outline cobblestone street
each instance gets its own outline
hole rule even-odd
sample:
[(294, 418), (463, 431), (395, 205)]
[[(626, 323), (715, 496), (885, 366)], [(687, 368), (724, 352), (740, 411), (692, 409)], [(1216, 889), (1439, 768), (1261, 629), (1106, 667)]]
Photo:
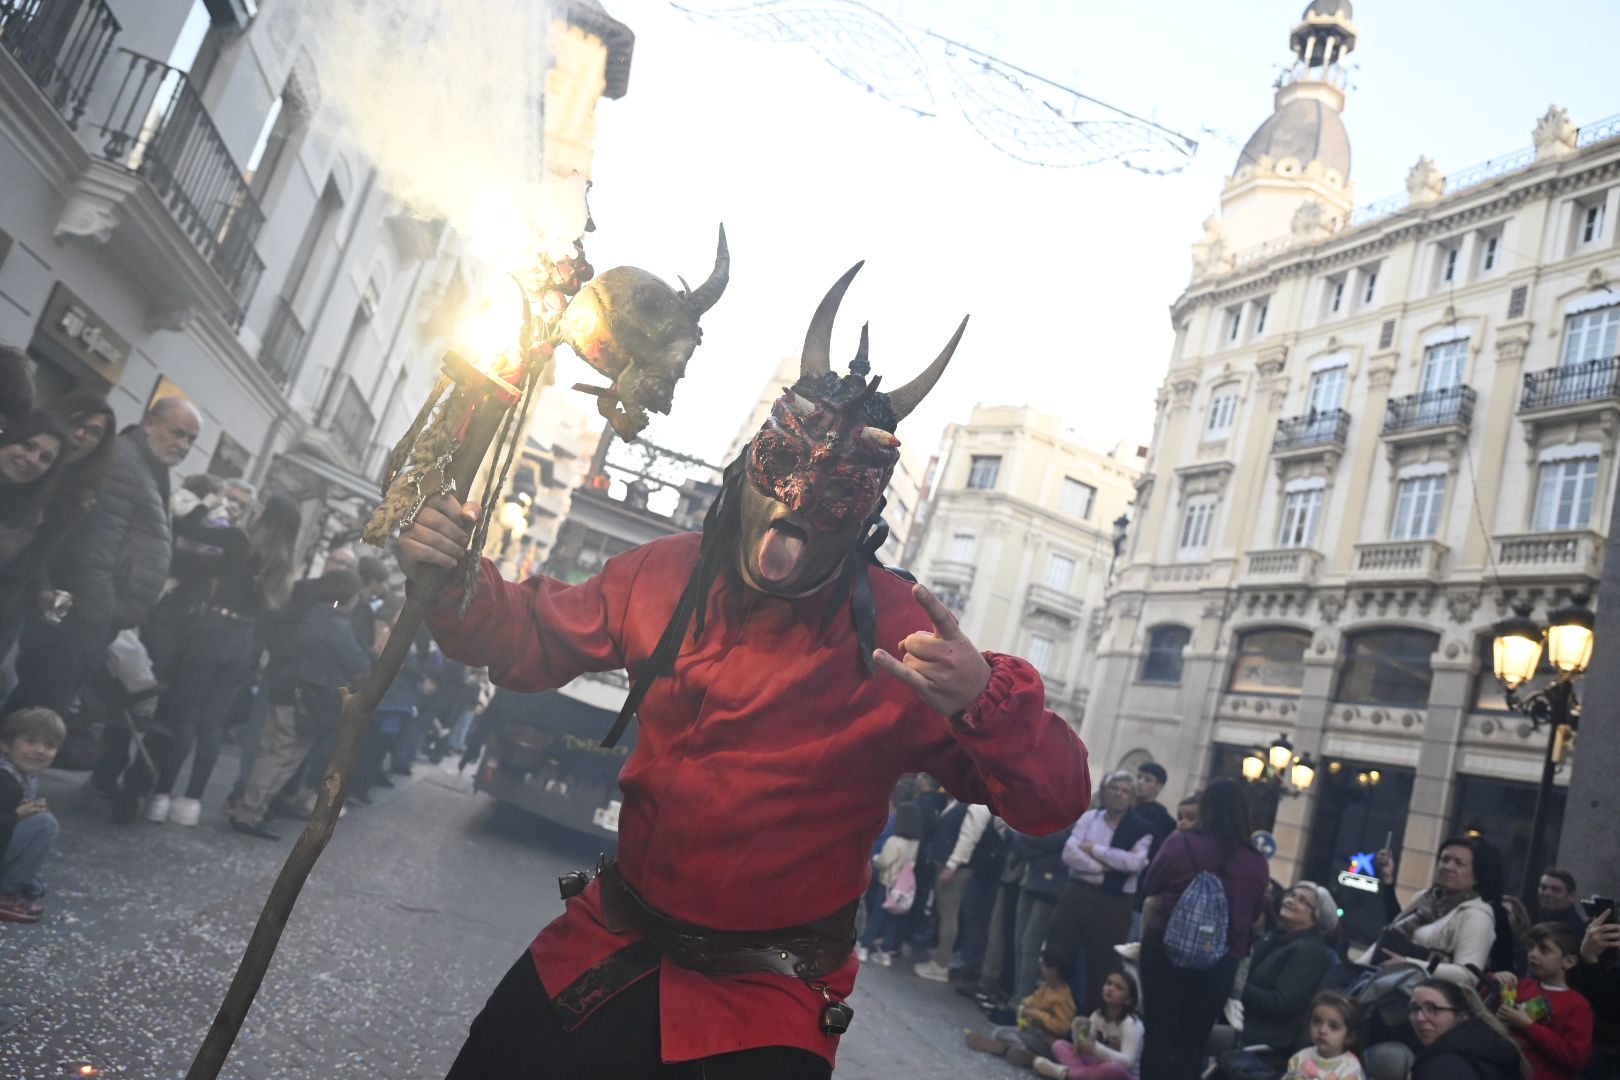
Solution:
[[(414, 779), (347, 814), (308, 884), (224, 1075), (237, 1078), (441, 1077), (457, 1050), (468, 1020), (540, 924), (559, 911), (556, 876), (595, 857), (591, 842), (496, 817), (491, 802), (442, 768), (421, 765)], [(103, 1076), (166, 1078), (181, 1076), (207, 1027), (295, 829), (283, 821), (281, 842), (258, 841), (228, 831), (218, 809), (236, 765), (229, 756), (220, 766), (201, 826), (112, 825), (77, 773), (49, 773), (41, 787), (64, 826), (57, 857), (47, 866), (48, 914), (38, 925), (0, 924), (0, 1076), (7, 1080), (42, 1080), (94, 1064)], [(962, 1030), (979, 1019), (975, 1007), (948, 988), (916, 979), (905, 966), (864, 969), (855, 999), (856, 1022), (843, 1043), (837, 1077), (858, 1080), (1017, 1075), (1018, 1070), (965, 1049)]]

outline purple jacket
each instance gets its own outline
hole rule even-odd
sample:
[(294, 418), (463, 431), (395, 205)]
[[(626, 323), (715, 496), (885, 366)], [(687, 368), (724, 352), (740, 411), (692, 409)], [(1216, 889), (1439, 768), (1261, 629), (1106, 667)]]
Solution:
[(1181, 893), (1201, 870), (1216, 872), (1225, 883), (1229, 912), (1228, 955), (1241, 958), (1249, 953), (1253, 926), (1263, 912), (1269, 876), (1266, 860), (1253, 848), (1244, 848), (1234, 853), (1224, 871), (1220, 867), (1220, 855), (1215, 840), (1200, 830), (1177, 830), (1162, 843), (1158, 854), (1146, 872), (1139, 891), (1155, 899), (1144, 930), (1161, 934)]

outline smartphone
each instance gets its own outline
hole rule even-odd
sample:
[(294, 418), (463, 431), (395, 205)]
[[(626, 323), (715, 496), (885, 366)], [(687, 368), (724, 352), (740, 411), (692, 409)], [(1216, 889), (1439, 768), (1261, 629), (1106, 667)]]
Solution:
[[(1603, 897), (1594, 895), (1581, 901), (1582, 908), (1589, 920), (1595, 920), (1605, 911), (1613, 912), (1615, 902), (1612, 897)], [(1613, 917), (1611, 913), (1611, 922)]]

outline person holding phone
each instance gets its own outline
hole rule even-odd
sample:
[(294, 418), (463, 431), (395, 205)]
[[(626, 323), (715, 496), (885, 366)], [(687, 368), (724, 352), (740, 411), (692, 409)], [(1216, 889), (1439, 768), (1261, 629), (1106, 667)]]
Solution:
[(1591, 1080), (1606, 1080), (1620, 1072), (1620, 922), (1616, 918), (1613, 898), (1595, 896), (1580, 902), (1589, 919), (1580, 948), (1580, 962), (1568, 975), (1569, 986), (1583, 995), (1592, 1006), (1594, 1021), (1591, 1058), (1582, 1076)]
[(1380, 852), (1374, 863), (1390, 920), (1375, 943), (1358, 959), (1361, 963), (1379, 965), (1399, 963), (1424, 967), (1430, 975), (1464, 986), (1473, 986), (1477, 978), (1468, 968), (1503, 970), (1511, 968), (1513, 939), (1502, 904), (1502, 873), (1500, 857), (1493, 846), (1478, 837), (1450, 838), (1441, 845), (1433, 884), (1401, 909), (1393, 889), (1393, 861), (1388, 852)]

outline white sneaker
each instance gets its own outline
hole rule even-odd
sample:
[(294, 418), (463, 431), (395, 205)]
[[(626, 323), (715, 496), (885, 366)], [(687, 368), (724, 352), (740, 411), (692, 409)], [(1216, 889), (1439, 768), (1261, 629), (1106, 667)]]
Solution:
[(170, 800), (168, 821), (184, 826), (194, 827), (199, 823), (201, 810), (200, 800), (186, 797), (175, 797)]
[(867, 948), (863, 945), (857, 944), (855, 951), (859, 962), (864, 963), (868, 961), (869, 955)]
[(914, 974), (926, 980), (944, 983), (949, 981), (950, 975), (948, 968), (931, 960), (914, 966)]
[(1031, 1066), (1034, 1072), (1051, 1080), (1067, 1080), (1069, 1074), (1066, 1066), (1054, 1060), (1043, 1057), (1036, 1057)]
[(168, 821), (171, 804), (170, 796), (163, 794), (154, 794), (149, 799), (145, 813), (146, 820), (153, 823), (161, 824)]
[(872, 954), (872, 961), (879, 966), (888, 967), (892, 966), (892, 954), (886, 951), (880, 950)]

